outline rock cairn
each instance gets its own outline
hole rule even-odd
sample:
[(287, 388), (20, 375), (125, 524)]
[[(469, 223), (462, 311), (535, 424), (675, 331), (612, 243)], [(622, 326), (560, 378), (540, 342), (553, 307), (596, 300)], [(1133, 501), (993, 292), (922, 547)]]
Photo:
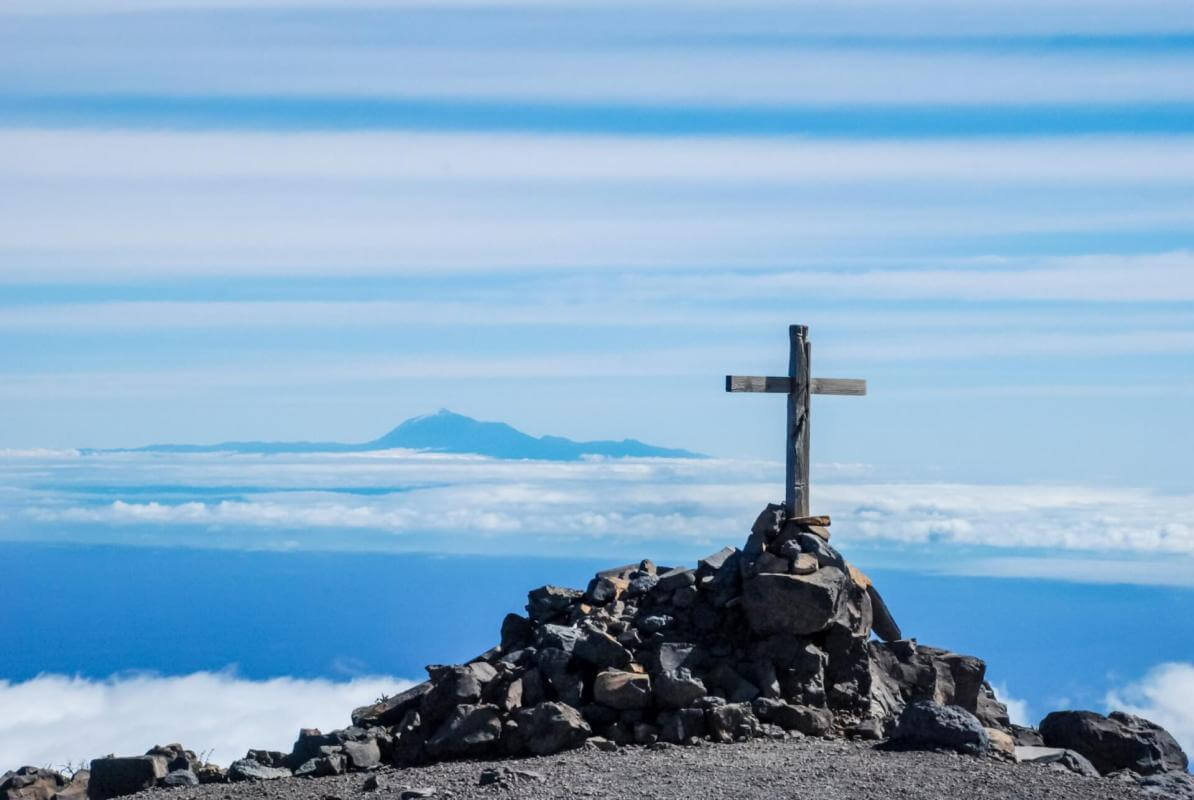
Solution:
[(958, 707), (1000, 735), (1012, 736), (1007, 713), (985, 681), (983, 660), (921, 645), (905, 638), (872, 582), (831, 546), (828, 517), (786, 518), (783, 506), (769, 505), (756, 521), (744, 547), (723, 549), (700, 560), (696, 567), (661, 567), (647, 561), (602, 571), (582, 590), (547, 585), (529, 592), (526, 616), (511, 614), (502, 623), (500, 645), (464, 665), (428, 667), (429, 680), (398, 695), (352, 713), (355, 728), (389, 730), (392, 762), (405, 766), (443, 758), (552, 753), (594, 739), (615, 744), (691, 743), (701, 738), (724, 742), (760, 737), (849, 735), (877, 739), (889, 735), (905, 706), (917, 700)]
[(50, 770), (23, 769), (0, 776), (0, 800), (102, 800), (152, 787), (364, 772), (389, 764), (400, 768), (446, 759), (550, 754), (583, 745), (604, 751), (631, 744), (657, 746), (817, 736), (886, 740), (881, 747), (946, 749), (1136, 783), (1161, 797), (1194, 798), (1187, 758), (1170, 735), (1152, 722), (1120, 713), (1053, 712), (1035, 730), (1010, 724), (1006, 707), (995, 698), (982, 659), (924, 645), (905, 637), (873, 583), (830, 545), (828, 517), (787, 518), (783, 506), (769, 505), (757, 519), (743, 548), (726, 548), (701, 559), (695, 567), (660, 567), (648, 560), (599, 572), (584, 590), (548, 585), (529, 591), (526, 615), (508, 614), (501, 624), (500, 644), (465, 664), (428, 666), (428, 681), (352, 712), (352, 726), (332, 732), (303, 729), (290, 753), (254, 750), (225, 769), (205, 763), (178, 744), (154, 748), (142, 757), (97, 759), (70, 780)]

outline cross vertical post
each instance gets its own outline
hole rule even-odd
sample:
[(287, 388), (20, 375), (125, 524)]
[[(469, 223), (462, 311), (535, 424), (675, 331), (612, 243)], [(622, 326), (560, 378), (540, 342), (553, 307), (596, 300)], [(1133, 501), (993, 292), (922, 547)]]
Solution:
[(790, 380), (787, 402), (787, 428), (785, 505), (791, 516), (807, 516), (809, 512), (809, 467), (810, 445), (810, 374), (811, 344), (808, 339), (808, 327), (804, 325), (790, 325), (789, 329), (790, 353), (788, 373)]

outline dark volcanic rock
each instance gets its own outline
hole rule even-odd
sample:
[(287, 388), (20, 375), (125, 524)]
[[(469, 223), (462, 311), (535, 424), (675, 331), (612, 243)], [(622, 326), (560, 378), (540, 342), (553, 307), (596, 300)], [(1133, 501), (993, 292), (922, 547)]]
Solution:
[(416, 685), (394, 696), (380, 700), (373, 704), (356, 709), (351, 714), (352, 724), (358, 726), (378, 725), (390, 726), (399, 724), (408, 711), (419, 708), (424, 696), (432, 690), (432, 684), (430, 680)]
[(927, 701), (918, 701), (907, 706), (901, 714), (892, 737), (893, 742), (905, 747), (921, 748), (925, 747), (950, 749), (972, 754), (981, 754), (989, 748), (989, 741), (984, 727), (972, 714), (956, 706), (944, 706)]
[(241, 759), (232, 763), (227, 770), (227, 780), (233, 782), (252, 780), (270, 780), (288, 777), (292, 774), (290, 769), (265, 766), (251, 759)]
[(610, 669), (598, 674), (594, 682), (594, 696), (597, 702), (615, 709), (623, 710), (647, 708), (651, 700), (651, 685), (649, 676), (644, 674)]
[(114, 757), (95, 759), (91, 762), (88, 795), (93, 800), (106, 800), (113, 797), (134, 793), (155, 786), (167, 773), (167, 757), (159, 755), (147, 755), (135, 757)]
[(170, 771), (161, 781), (161, 785), (168, 787), (197, 786), (200, 784), (198, 777), (189, 769), (181, 769)]
[[(69, 783), (63, 775), (54, 770), (26, 766), (0, 776), (0, 800), (48, 800), (60, 794), (68, 787)], [(86, 787), (85, 781), (83, 787), (84, 791)]]
[(804, 635), (824, 631), (838, 614), (843, 597), (843, 584), (846, 579), (844, 572), (832, 567), (825, 567), (810, 575), (762, 573), (746, 581), (743, 587), (743, 607), (751, 627), (757, 635), (789, 634)]
[(433, 757), (476, 757), (492, 751), (502, 733), (502, 723), (497, 707), (490, 705), (460, 705), (453, 710), (426, 744), (427, 753)]
[(1046, 745), (1074, 750), (1087, 758), (1102, 775), (1122, 769), (1145, 775), (1174, 771), (1184, 772), (1188, 767), (1187, 756), (1169, 733), (1159, 726), (1147, 720), (1120, 712), (1113, 712), (1107, 717), (1092, 711), (1057, 711), (1046, 716), (1038, 727)]
[(515, 717), (520, 733), (524, 738), (527, 750), (536, 755), (545, 755), (577, 747), (592, 733), (590, 726), (573, 707), (557, 702), (543, 702), (532, 708), (522, 710)]

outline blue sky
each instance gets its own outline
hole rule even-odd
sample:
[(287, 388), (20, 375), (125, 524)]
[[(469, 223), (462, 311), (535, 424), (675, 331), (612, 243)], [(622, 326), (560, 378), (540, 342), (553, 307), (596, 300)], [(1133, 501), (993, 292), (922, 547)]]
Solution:
[[(437, 549), (594, 555), (649, 546), (688, 560), (708, 545), (736, 541), (762, 503), (779, 495), (783, 401), (723, 393), (724, 374), (783, 372), (788, 323), (810, 324), (816, 375), (868, 379), (867, 398), (817, 398), (813, 414), (813, 510), (833, 513), (836, 541), (868, 568), (1189, 587), (1194, 570), (1194, 424), (1194, 7), (1187, 0), (1123, 3), (1110, 0), (724, 3), (672, 0), (614, 3), (231, 0), (137, 0), (9, 0), (0, 7), (0, 513), (3, 538), (250, 548)], [(407, 417), (443, 408), (577, 439), (632, 437), (713, 454), (711, 462), (514, 464), (400, 454), (379, 458), (80, 457), (74, 448), (243, 439), (371, 440)], [(1118, 692), (1194, 741), (1194, 665), (1158, 666), (1114, 683)], [(208, 675), (234, 705), (262, 686)], [(340, 689), (317, 683), (303, 689), (328, 708), (345, 703)], [(341, 491), (415, 481), (436, 483), (382, 496)], [(3, 685), (30, 706), (44, 705), (32, 684)], [(137, 689), (117, 683), (76, 687), (84, 696)]]
[(818, 461), (877, 463), (906, 478), (1107, 482), (1187, 491), (1194, 342), (1194, 147), (1194, 12), (1187, 3), (941, 3), (619, 4), (214, 2), (5, 3), (0, 34), (0, 300), (3, 447), (127, 446), (166, 439), (369, 438), (406, 417), (444, 406), (540, 432), (589, 437), (628, 435), (728, 456), (775, 457), (783, 403), (720, 394), (721, 374), (782, 370), (786, 323), (811, 323), (817, 373), (869, 378), (870, 398), (819, 402), (814, 447)]

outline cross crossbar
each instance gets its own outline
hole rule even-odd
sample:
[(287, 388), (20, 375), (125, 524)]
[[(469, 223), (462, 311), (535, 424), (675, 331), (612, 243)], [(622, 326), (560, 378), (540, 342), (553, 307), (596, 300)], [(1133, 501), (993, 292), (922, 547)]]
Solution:
[[(744, 392), (791, 393), (792, 379), (788, 377), (768, 376), (734, 376), (726, 375), (726, 392)], [(867, 392), (866, 381), (861, 379), (843, 379), (811, 378), (810, 383), (810, 393), (825, 395), (865, 396)]]
[(810, 377), (811, 346), (808, 340), (808, 327), (803, 325), (792, 325), (789, 329), (790, 351), (788, 376), (726, 376), (726, 392), (786, 393), (788, 399), (785, 504), (789, 517), (803, 517), (809, 515), (809, 424), (811, 407), (810, 398), (812, 394), (862, 396), (867, 392), (866, 381), (859, 379), (826, 379)]

